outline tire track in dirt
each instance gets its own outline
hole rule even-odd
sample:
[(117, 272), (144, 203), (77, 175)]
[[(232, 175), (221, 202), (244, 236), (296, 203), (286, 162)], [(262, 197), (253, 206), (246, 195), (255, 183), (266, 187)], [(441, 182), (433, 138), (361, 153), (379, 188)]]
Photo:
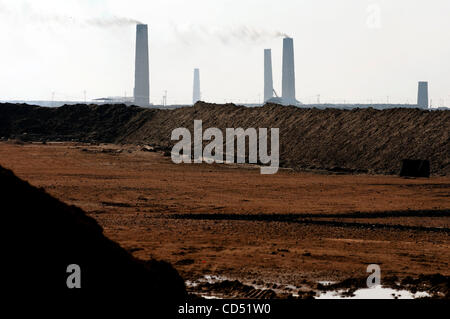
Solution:
[(324, 218), (340, 218), (338, 219), (353, 218), (355, 219), (360, 218), (379, 218), (398, 217), (402, 216), (419, 218), (422, 217), (450, 217), (450, 210), (423, 210), (418, 211), (383, 212), (377, 213), (363, 213), (359, 212), (355, 213), (339, 214), (249, 214), (245, 215), (229, 214), (172, 214), (170, 218), (178, 219), (201, 220), (226, 220), (249, 221), (274, 222), (281, 222), (296, 223), (337, 227), (346, 227), (370, 229), (387, 229), (405, 231), (440, 232), (450, 234), (450, 228), (446, 227), (435, 227), (415, 226), (395, 224), (372, 223), (352, 222), (329, 220), (316, 220)]

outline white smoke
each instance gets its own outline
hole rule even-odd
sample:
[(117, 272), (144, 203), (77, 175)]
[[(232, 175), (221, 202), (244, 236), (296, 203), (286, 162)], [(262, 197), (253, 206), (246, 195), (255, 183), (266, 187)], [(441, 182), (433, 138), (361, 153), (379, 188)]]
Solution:
[(94, 18), (82, 19), (70, 16), (56, 15), (41, 15), (33, 14), (28, 18), (33, 22), (41, 24), (55, 24), (63, 26), (68, 25), (74, 25), (80, 27), (94, 27), (103, 28), (116, 27), (127, 26), (134, 25), (142, 23), (135, 19), (123, 17), (114, 16), (105, 18)]
[(198, 43), (208, 41), (217, 40), (226, 45), (237, 41), (250, 43), (263, 42), (271, 39), (290, 36), (285, 33), (280, 31), (271, 31), (262, 29), (258, 29), (245, 26), (229, 27), (209, 27), (197, 25), (189, 25), (179, 26), (173, 25), (173, 30), (178, 40), (186, 44)]
[(91, 26), (100, 27), (123, 26), (127, 26), (132, 25), (141, 24), (143, 23), (139, 21), (131, 18), (122, 17), (118, 17), (114, 16), (115, 17), (105, 18), (101, 18), (87, 19), (83, 21), (82, 22), (87, 25)]
[(3, 5), (4, 4), (0, 1), (0, 15), (4, 17), (13, 17), (23, 23), (25, 22), (35, 24), (47, 26), (57, 25), (60, 26), (67, 26), (69, 25), (81, 27), (95, 27), (102, 28), (128, 26), (142, 23), (135, 19), (126, 17), (114, 16), (98, 18), (95, 17), (91, 18), (81, 18), (67, 15), (57, 14), (47, 14), (39, 12), (30, 7), (26, 7), (21, 12), (16, 12)]

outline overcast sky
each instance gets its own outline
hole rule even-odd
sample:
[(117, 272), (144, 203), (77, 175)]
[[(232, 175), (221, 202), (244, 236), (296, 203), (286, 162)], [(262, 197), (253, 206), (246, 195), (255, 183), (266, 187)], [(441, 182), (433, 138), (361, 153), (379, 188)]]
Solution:
[(50, 100), (53, 91), (57, 100), (82, 100), (85, 89), (88, 99), (109, 96), (132, 95), (134, 83), (135, 22), (140, 21), (149, 25), (150, 57), (150, 94), (152, 103), (160, 103), (164, 91), (168, 90), (168, 103), (189, 103), (192, 99), (193, 68), (200, 67), (202, 99), (221, 103), (225, 101), (256, 102), (263, 95), (263, 48), (272, 48), (275, 90), (281, 93), (282, 33), (294, 37), (297, 99), (307, 103), (315, 102), (319, 93), (322, 101), (348, 102), (387, 101), (398, 103), (416, 102), (418, 80), (429, 81), (433, 105), (450, 104), (450, 1), (446, 0), (232, 0), (63, 0), (0, 0), (0, 100), (19, 99), (39, 99)]

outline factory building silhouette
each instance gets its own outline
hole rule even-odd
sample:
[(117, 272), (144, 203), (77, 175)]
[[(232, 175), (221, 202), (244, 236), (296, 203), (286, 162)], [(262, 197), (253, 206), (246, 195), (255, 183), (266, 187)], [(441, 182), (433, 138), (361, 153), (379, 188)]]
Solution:
[(197, 67), (195, 70), (194, 68), (194, 74), (193, 93), (193, 104), (194, 104), (201, 100), (200, 81), (200, 71)]
[(135, 67), (135, 76), (134, 99), (134, 103), (139, 106), (148, 106), (150, 103), (149, 95), (150, 97), (149, 78), (149, 65), (148, 42), (148, 26), (144, 24), (137, 24), (136, 29), (136, 44)]
[(294, 50), (293, 39), (287, 37), (283, 39), (283, 51), (282, 74), (282, 94), (283, 104), (288, 105), (297, 105), (295, 86), (295, 73), (294, 54)]
[(274, 89), (273, 86), (273, 81), (272, 64), (271, 49), (265, 49), (264, 52), (264, 102), (266, 102), (272, 98)]
[(282, 95), (280, 98), (274, 89), (273, 84), (271, 49), (264, 49), (264, 102), (275, 103), (285, 105), (297, 105), (302, 104), (296, 99), (295, 78), (294, 47), (293, 38), (287, 37), (283, 39), (283, 49), (282, 72)]
[[(264, 103), (274, 103), (284, 105), (291, 105), (298, 106), (303, 104), (296, 99), (296, 88), (294, 48), (294, 39), (286, 36), (283, 40), (282, 69), (282, 83), (281, 96), (278, 96), (273, 84), (272, 55), (272, 49), (264, 49)], [(150, 106), (149, 56), (148, 41), (148, 26), (145, 24), (136, 24), (136, 31), (135, 71), (134, 92), (134, 104), (145, 107)], [(417, 107), (425, 109), (430, 108), (428, 88), (429, 88), (428, 82), (422, 81), (418, 83), (417, 104), (400, 106), (396, 107)], [(194, 71), (192, 103), (194, 104), (201, 100), (200, 81), (200, 70), (196, 67)], [(97, 99), (106, 102), (116, 101), (118, 99), (110, 98)], [(355, 105), (358, 107), (374, 107), (373, 103), (365, 105), (361, 104)], [(388, 103), (386, 106), (380, 106), (381, 108), (385, 107), (389, 107)], [(121, 102), (126, 101), (126, 99), (120, 99)], [(332, 107), (332, 105), (327, 106)]]
[(419, 82), (418, 85), (418, 98), (417, 103), (418, 107), (427, 109), (429, 107), (428, 90), (428, 82)]

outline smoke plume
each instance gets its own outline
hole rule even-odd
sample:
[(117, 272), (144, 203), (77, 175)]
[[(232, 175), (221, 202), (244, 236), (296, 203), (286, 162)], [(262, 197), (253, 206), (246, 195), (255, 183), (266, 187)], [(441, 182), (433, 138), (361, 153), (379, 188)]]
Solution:
[(139, 24), (143, 23), (139, 21), (131, 18), (121, 17), (109, 17), (111, 18), (106, 18), (98, 19), (100, 18), (92, 19), (87, 19), (81, 22), (89, 26), (101, 27), (122, 26), (126, 26), (138, 24)]
[(44, 14), (30, 8), (22, 11), (18, 14), (3, 6), (2, 2), (0, 2), (0, 12), (1, 18), (15, 17), (16, 22), (36, 24), (46, 26), (50, 26), (54, 25), (63, 26), (94, 27), (102, 28), (128, 26), (142, 23), (135, 19), (126, 17), (114, 16), (99, 18), (83, 18), (66, 15), (56, 14)]
[(142, 23), (139, 21), (131, 18), (121, 17), (114, 16), (105, 18), (94, 18), (82, 19), (74, 17), (69, 16), (53, 15), (41, 16), (43, 15), (33, 15), (29, 18), (33, 21), (42, 24), (55, 24), (64, 26), (65, 25), (74, 25), (80, 27), (96, 27), (100, 28), (117, 27), (134, 25)]
[(251, 28), (246, 26), (230, 27), (208, 27), (196, 25), (189, 25), (187, 26), (173, 26), (173, 28), (178, 40), (186, 44), (197, 43), (206, 41), (217, 40), (226, 45), (237, 41), (242, 42), (250, 43), (263, 42), (274, 38), (285, 37), (289, 37), (286, 33), (278, 31), (272, 31), (261, 29)]

